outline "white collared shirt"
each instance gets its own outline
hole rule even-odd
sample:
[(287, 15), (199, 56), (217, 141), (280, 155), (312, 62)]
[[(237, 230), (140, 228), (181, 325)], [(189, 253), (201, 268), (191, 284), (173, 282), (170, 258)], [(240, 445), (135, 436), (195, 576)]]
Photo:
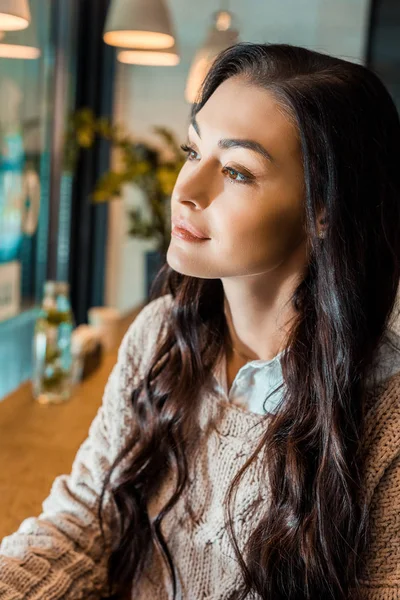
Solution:
[[(252, 412), (260, 414), (274, 413), (282, 397), (284, 383), (281, 365), (281, 358), (285, 350), (284, 350), (268, 361), (260, 360), (254, 360), (250, 361), (240, 368), (236, 375), (229, 392), (227, 388), (226, 357), (224, 353), (215, 370), (215, 389), (228, 400), (243, 407)], [(400, 337), (393, 329), (388, 329), (385, 334), (377, 352), (372, 375), (366, 381), (371, 381), (381, 382), (400, 371)]]

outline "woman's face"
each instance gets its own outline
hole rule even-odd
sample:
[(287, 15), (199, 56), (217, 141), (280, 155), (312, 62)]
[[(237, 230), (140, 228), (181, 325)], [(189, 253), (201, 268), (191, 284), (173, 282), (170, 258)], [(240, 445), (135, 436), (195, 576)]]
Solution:
[[(299, 267), (303, 265), (305, 259), (304, 184), (300, 145), (295, 127), (280, 108), (271, 93), (248, 84), (242, 79), (235, 77), (223, 82), (197, 114), (195, 123), (189, 126), (187, 144), (190, 148), (187, 159), (178, 176), (171, 199), (171, 222), (180, 217), (210, 238), (199, 242), (188, 241), (172, 235), (166, 261), (175, 270), (183, 274), (201, 278), (221, 278), (257, 275), (274, 270), (288, 262), (299, 261)], [(250, 141), (253, 148), (237, 145), (231, 140)]]

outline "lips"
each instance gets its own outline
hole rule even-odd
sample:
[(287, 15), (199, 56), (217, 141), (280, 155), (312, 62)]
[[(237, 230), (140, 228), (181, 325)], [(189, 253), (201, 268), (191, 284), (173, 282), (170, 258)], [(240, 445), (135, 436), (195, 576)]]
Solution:
[(177, 218), (172, 219), (172, 223), (176, 228), (184, 230), (188, 232), (194, 237), (201, 239), (210, 239), (206, 234), (188, 222), (181, 218), (177, 217)]

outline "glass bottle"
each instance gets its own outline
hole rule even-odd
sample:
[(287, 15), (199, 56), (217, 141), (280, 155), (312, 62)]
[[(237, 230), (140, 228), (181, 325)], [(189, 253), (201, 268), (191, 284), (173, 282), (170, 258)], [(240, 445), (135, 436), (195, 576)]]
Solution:
[(47, 281), (44, 287), (44, 297), (40, 314), (35, 323), (33, 346), (33, 371), (32, 382), (34, 399), (41, 404), (52, 404), (65, 402), (70, 398), (73, 385), (73, 359), (71, 345), (72, 332), (74, 328), (74, 321), (69, 298), (69, 286), (67, 282)]

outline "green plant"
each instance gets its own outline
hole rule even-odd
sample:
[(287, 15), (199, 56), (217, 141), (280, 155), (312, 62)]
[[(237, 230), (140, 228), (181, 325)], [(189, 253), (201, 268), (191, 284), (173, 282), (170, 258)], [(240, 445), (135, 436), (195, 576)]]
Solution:
[(130, 209), (129, 214), (129, 234), (144, 239), (156, 239), (158, 250), (165, 256), (170, 240), (169, 206), (171, 194), (178, 174), (185, 160), (184, 156), (172, 131), (165, 127), (155, 126), (152, 130), (161, 137), (172, 158), (167, 161), (161, 159), (161, 151), (144, 143), (137, 143), (118, 126), (113, 124), (106, 118), (97, 118), (91, 109), (84, 108), (70, 115), (64, 142), (64, 168), (70, 172), (74, 172), (81, 149), (90, 149), (97, 139), (105, 139), (111, 143), (112, 148), (118, 149), (120, 157), (118, 170), (110, 169), (99, 178), (92, 193), (92, 200), (97, 203), (109, 201), (120, 197), (125, 184), (133, 183), (143, 190), (149, 208), (150, 218), (144, 218), (141, 209)]

